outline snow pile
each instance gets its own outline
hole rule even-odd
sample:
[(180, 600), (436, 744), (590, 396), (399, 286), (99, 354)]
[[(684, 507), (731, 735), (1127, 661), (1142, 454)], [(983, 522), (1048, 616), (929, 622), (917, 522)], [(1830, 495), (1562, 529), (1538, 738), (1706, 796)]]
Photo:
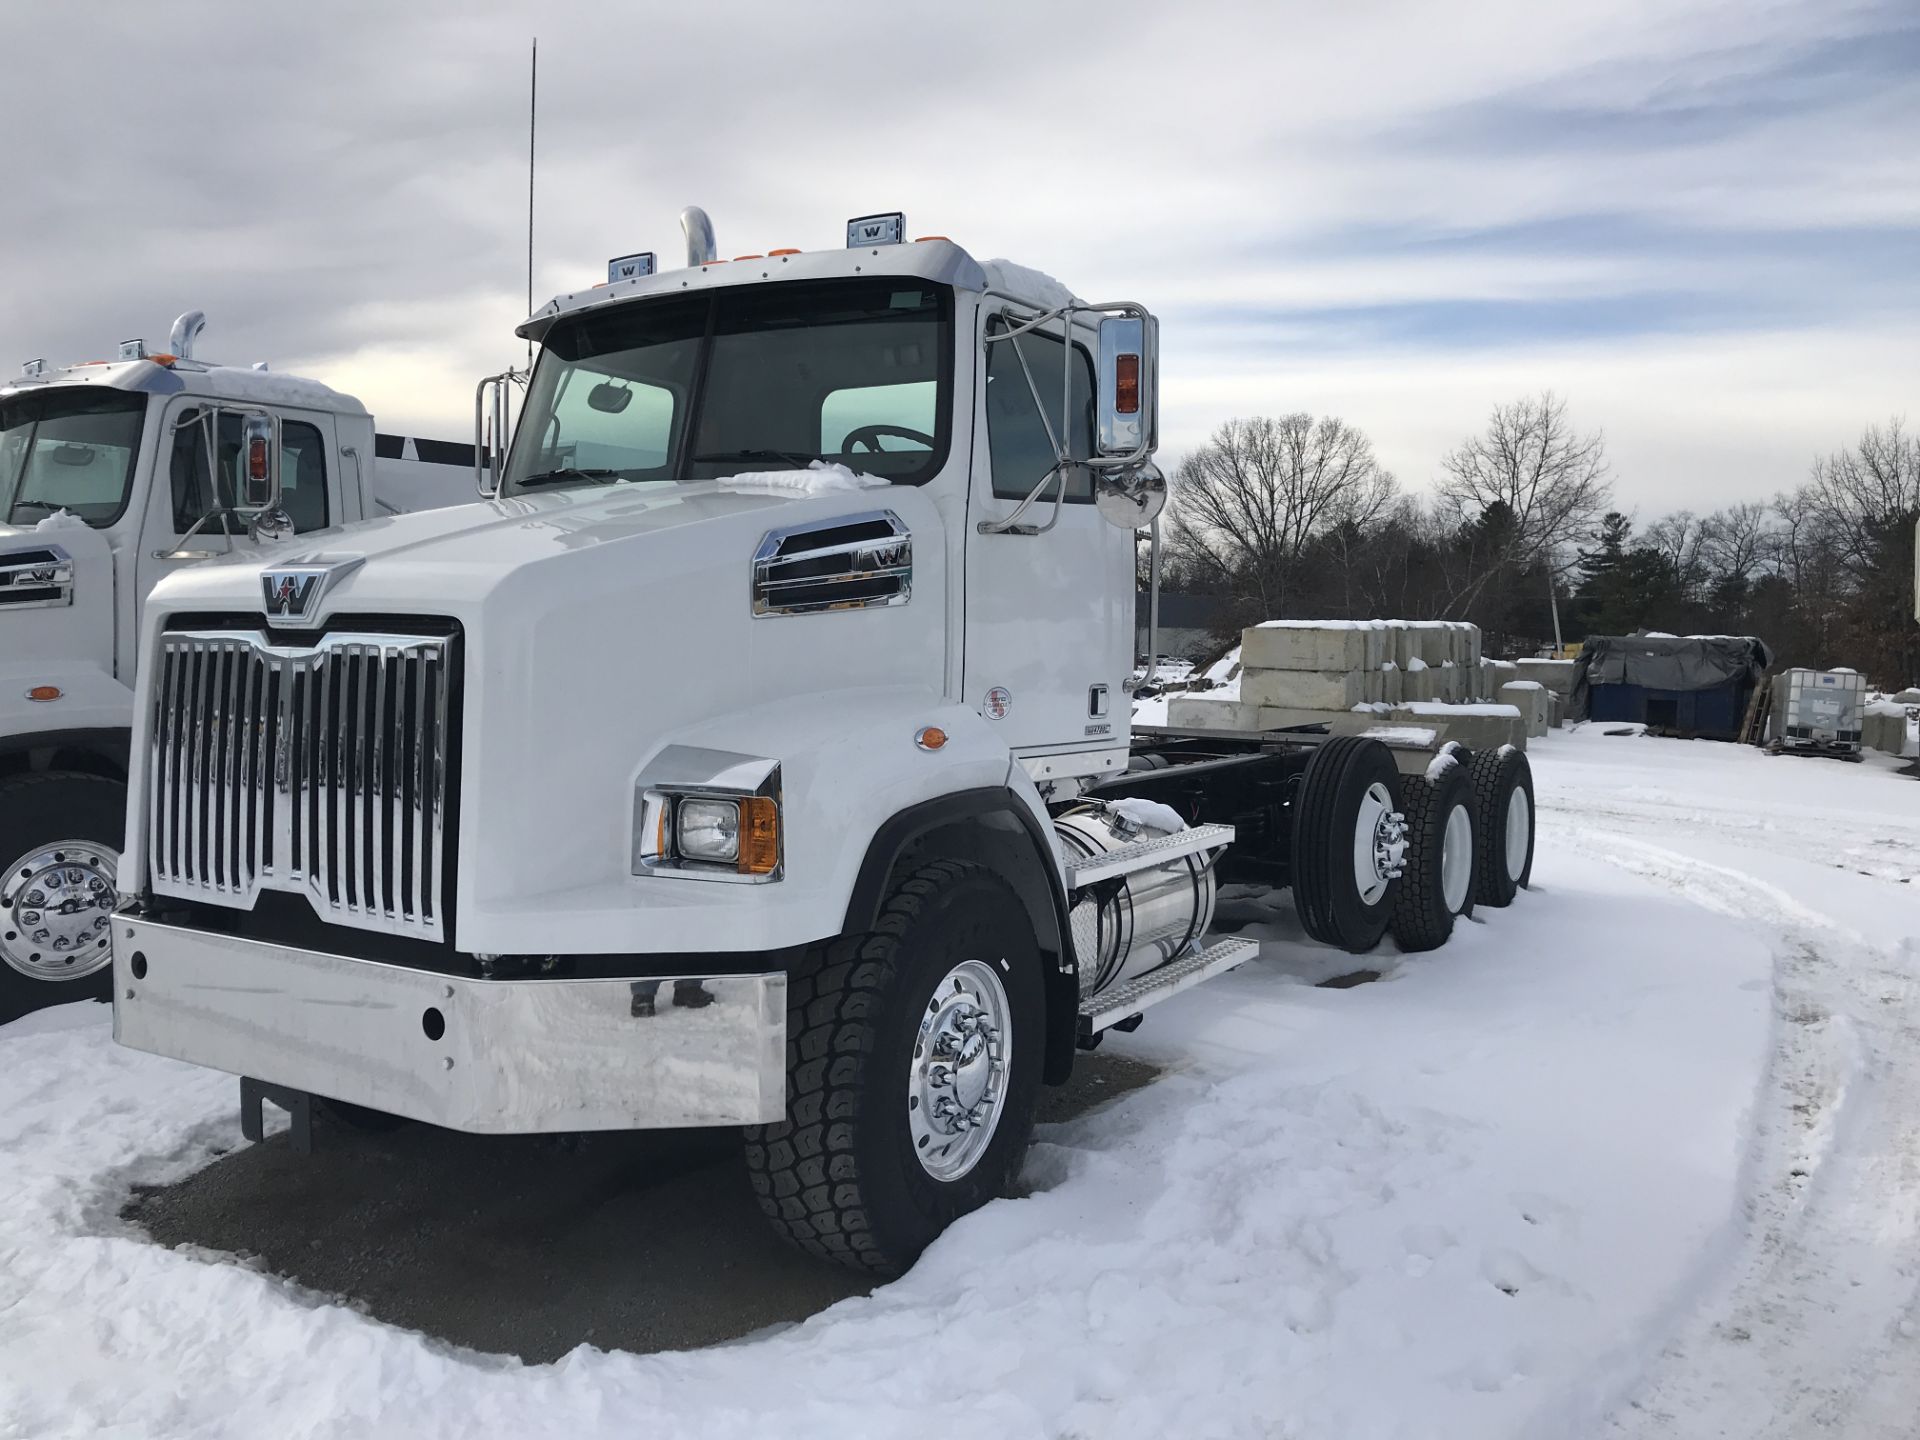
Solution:
[(1171, 832), (1187, 828), (1185, 820), (1177, 811), (1166, 805), (1146, 799), (1129, 797), (1110, 802), (1110, 808), (1133, 825)]
[(1423, 671), (1429, 668), (1426, 662), (1417, 656), (1411, 656), (1408, 661), (1407, 668), (1409, 672)]
[(35, 532), (55, 532), (63, 530), (82, 529), (89, 528), (86, 521), (62, 507), (41, 519), (32, 527)]
[(1435, 755), (1427, 767), (1425, 774), (1428, 780), (1436, 783), (1459, 764), (1458, 753), (1460, 747), (1459, 742), (1449, 741)]
[(806, 470), (776, 470), (749, 472), (718, 479), (714, 482), (720, 489), (739, 492), (769, 492), (812, 496), (888, 487), (891, 481), (862, 472), (853, 472), (842, 463), (814, 460)]
[(1151, 1012), (1143, 1029), (1109, 1043), (1164, 1072), (1141, 1093), (1038, 1134), (1019, 1199), (999, 1201), (956, 1225), (906, 1278), (784, 1330), (709, 1350), (638, 1357), (582, 1347), (554, 1365), (522, 1365), (393, 1328), (223, 1255), (159, 1249), (114, 1218), (129, 1188), (201, 1168), (237, 1141), (232, 1078), (114, 1048), (100, 1007), (69, 1006), (0, 1031), (0, 1435), (552, 1435), (693, 1437), (841, 1437), (949, 1431), (1009, 1437), (1512, 1437), (1908, 1434), (1920, 1375), (1909, 1362), (1920, 1209), (1905, 1202), (1920, 1084), (1913, 884), (1920, 871), (1920, 818), (1892, 760), (1840, 767), (1774, 761), (1749, 748), (1657, 740), (1610, 746), (1595, 726), (1572, 735), (1535, 766), (1541, 806), (1534, 892), (1509, 909), (1483, 909), (1437, 955), (1368, 957), (1383, 982), (1335, 991), (1302, 984), (1353, 968), (1352, 957), (1305, 942), (1286, 898), (1224, 886), (1222, 922), (1262, 943), (1258, 959)]

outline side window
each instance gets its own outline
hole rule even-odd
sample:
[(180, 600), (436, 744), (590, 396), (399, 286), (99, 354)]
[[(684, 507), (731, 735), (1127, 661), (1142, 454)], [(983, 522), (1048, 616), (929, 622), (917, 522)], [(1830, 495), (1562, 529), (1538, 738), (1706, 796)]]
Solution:
[[(1056, 461), (1046, 426), (1059, 427), (1065, 345), (1059, 337), (1030, 331), (1014, 339), (997, 340), (987, 345), (986, 404), (993, 492), (996, 497), (1019, 500), (1028, 494)], [(1082, 345), (1073, 346), (1071, 414), (1069, 452), (1076, 457), (1088, 457), (1092, 452), (1094, 379), (1091, 357)], [(1065, 498), (1070, 502), (1091, 500), (1089, 473), (1077, 466), (1069, 478)], [(1044, 423), (1033, 399), (1035, 387), (1047, 408)], [(1003, 333), (1006, 327), (998, 318), (991, 322), (988, 334)], [(1021, 362), (1023, 355), (1034, 385), (1030, 389)], [(1040, 499), (1050, 504), (1054, 491), (1050, 484)]]
[[(218, 504), (231, 504), (233, 478), (238, 464), (241, 441), (241, 417), (229, 414), (220, 417), (216, 475), (211, 474), (206, 451), (207, 427), (196, 412), (188, 412), (187, 422), (175, 430), (170, 468), (174, 532), (182, 535)], [(308, 423), (283, 420), (281, 427), (282, 503), (298, 534), (325, 528), (329, 522), (325, 448), (320, 431)]]

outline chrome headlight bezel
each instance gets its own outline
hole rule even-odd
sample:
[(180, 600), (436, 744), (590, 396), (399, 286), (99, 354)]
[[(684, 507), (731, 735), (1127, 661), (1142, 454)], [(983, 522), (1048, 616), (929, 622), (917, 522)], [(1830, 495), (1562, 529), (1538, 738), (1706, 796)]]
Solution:
[[(645, 767), (635, 781), (631, 872), (636, 876), (668, 876), (726, 883), (765, 884), (784, 877), (785, 841), (779, 763), (770, 759), (686, 746), (668, 746)], [(734, 844), (732, 858), (715, 858), (689, 853), (681, 837), (683, 806), (694, 806), (696, 816), (712, 806), (734, 806)], [(743, 868), (743, 844), (764, 864), (765, 849), (771, 845), (772, 863), (769, 869)]]

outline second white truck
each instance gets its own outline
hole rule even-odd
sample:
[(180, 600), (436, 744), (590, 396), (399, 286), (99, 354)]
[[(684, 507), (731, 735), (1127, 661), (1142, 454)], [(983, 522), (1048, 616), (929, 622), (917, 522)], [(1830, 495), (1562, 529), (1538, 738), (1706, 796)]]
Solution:
[(1308, 934), (1349, 949), (1434, 946), (1473, 904), (1506, 905), (1531, 874), (1534, 808), (1524, 754), (1421, 748), (1417, 737), (1139, 730), (1129, 725), (1135, 531), (1158, 514), (1156, 322), (1138, 303), (1083, 303), (1047, 277), (934, 237), (908, 241), (898, 215), (852, 221), (845, 249), (716, 258), (704, 215), (690, 211), (685, 270), (627, 256), (608, 284), (553, 300), (521, 328), (540, 347), (510, 451), (484, 468), (490, 504), (396, 518), (308, 552), (231, 556), (169, 578), (154, 591), (142, 636), (122, 905), (112, 924), (116, 1039), (240, 1076), (244, 1127), (257, 1139), (264, 1098), (288, 1107), (306, 1144), (317, 1105), (349, 1124), (396, 1116), (483, 1133), (743, 1126), (747, 1168), (769, 1221), (812, 1254), (882, 1275), (903, 1270), (946, 1225), (1005, 1189), (1026, 1151), (1040, 1085), (1066, 1080), (1078, 1052), (1257, 951), (1252, 940), (1210, 933), (1218, 883), (1289, 885)]
[[(167, 574), (215, 555), (255, 553), (274, 536), (298, 538), (379, 516), (473, 500), (471, 446), (381, 434), (360, 402), (309, 378), (206, 362), (194, 356), (204, 317), (193, 311), (177, 320), (165, 352), (128, 340), (115, 360), (60, 367), (33, 360), (0, 389), (0, 1024), (40, 1006), (107, 992), (107, 922), (117, 877), (141, 618), (147, 593)], [(243, 513), (246, 464), (264, 465), (270, 447), (283, 480), (277, 507)]]

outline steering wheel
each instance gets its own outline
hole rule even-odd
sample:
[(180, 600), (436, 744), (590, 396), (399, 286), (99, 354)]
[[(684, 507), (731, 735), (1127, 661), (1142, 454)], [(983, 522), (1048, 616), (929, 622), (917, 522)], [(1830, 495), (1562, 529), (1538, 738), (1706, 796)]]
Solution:
[(886, 424), (868, 424), (850, 431), (843, 440), (843, 447), (849, 454), (859, 445), (872, 452), (881, 452), (880, 437), (893, 436), (919, 444), (930, 450), (935, 449), (935, 436), (905, 427)]

